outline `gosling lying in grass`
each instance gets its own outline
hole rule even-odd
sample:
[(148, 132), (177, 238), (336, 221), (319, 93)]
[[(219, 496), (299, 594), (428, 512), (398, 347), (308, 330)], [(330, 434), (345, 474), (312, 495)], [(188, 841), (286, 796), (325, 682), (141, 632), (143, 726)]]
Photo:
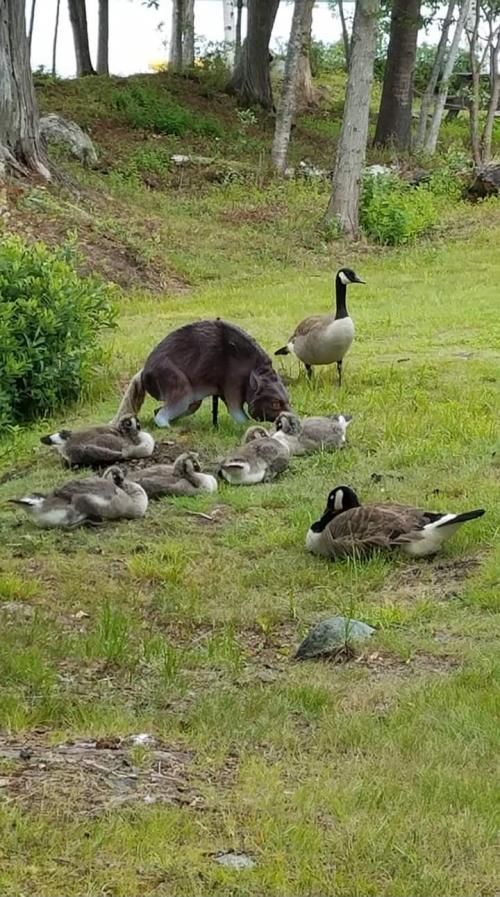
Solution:
[(118, 422), (116, 426), (110, 425), (97, 426), (79, 431), (62, 430), (56, 433), (40, 438), (43, 444), (53, 446), (70, 466), (96, 466), (116, 463), (127, 459), (151, 457), (155, 447), (155, 440), (149, 433), (142, 431), (138, 417), (127, 413)]
[(141, 485), (147, 494), (149, 499), (154, 499), (166, 496), (191, 496), (203, 493), (215, 493), (218, 489), (217, 479), (213, 476), (202, 472), (198, 455), (193, 452), (187, 452), (180, 455), (172, 465), (160, 464), (137, 470), (128, 473), (128, 479)]
[(95, 477), (73, 480), (47, 493), (32, 493), (19, 499), (12, 499), (11, 502), (20, 506), (30, 515), (37, 526), (45, 528), (73, 528), (85, 523), (97, 524), (105, 520), (116, 520), (122, 518), (132, 519), (145, 516), (148, 505), (148, 498), (146, 492), (139, 484), (127, 480), (119, 467), (113, 466), (108, 469), (102, 477)]
[(252, 426), (246, 432), (243, 444), (224, 458), (221, 462), (219, 468), (219, 475), (231, 485), (252, 485), (263, 482), (269, 482), (289, 467), (290, 452), (287, 447), (269, 436), (268, 432), (261, 426)]
[(270, 435), (288, 448), (290, 455), (301, 455), (310, 454), (321, 451), (330, 451), (343, 448), (346, 442), (346, 431), (352, 420), (352, 416), (340, 414), (323, 417), (318, 416), (301, 419), (295, 414), (291, 412), (282, 412), (276, 420), (274, 427)]

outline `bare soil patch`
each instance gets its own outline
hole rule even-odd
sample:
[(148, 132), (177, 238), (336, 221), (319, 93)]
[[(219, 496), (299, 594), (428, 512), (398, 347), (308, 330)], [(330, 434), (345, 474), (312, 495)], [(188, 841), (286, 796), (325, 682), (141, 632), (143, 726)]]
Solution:
[(423, 562), (417, 565), (401, 568), (395, 572), (388, 582), (382, 593), (398, 601), (414, 602), (426, 596), (442, 601), (457, 597), (463, 589), (465, 581), (478, 567), (482, 560), (482, 556), (476, 555), (463, 558), (455, 558), (433, 562)]

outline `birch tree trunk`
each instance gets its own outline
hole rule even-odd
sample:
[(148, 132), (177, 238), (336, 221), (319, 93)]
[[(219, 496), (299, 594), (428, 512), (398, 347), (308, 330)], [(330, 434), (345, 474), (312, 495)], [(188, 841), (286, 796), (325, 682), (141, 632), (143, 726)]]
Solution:
[(91, 59), (89, 45), (87, 21), (85, 0), (68, 0), (69, 13), (73, 34), (75, 50), (77, 74), (78, 77), (95, 74)]
[(350, 61), (350, 40), (345, 17), (343, 2), (343, 0), (337, 0), (337, 2), (341, 24), (343, 42), (346, 65), (346, 69), (348, 72)]
[(194, 7), (194, 0), (184, 0), (183, 34), (182, 41), (182, 61), (184, 66), (193, 66), (195, 55), (195, 30)]
[(242, 37), (242, 18), (243, 0), (236, 0), (237, 5), (236, 12), (235, 44), (234, 61), (235, 67), (238, 63), (241, 55)]
[(267, 109), (273, 109), (273, 102), (269, 61), (269, 44), (276, 15), (280, 0), (248, 0), (248, 17), (247, 36), (243, 44), (239, 59), (228, 87), (229, 92), (236, 93), (242, 102), (248, 105), (258, 104)]
[(481, 161), (483, 165), (487, 163), (491, 160), (491, 156), (492, 138), (495, 115), (499, 107), (500, 91), (499, 59), (500, 55), (500, 31), (497, 29), (496, 35), (490, 35), (490, 45), (489, 49), (490, 61), (490, 96), (486, 120), (481, 140)]
[(28, 42), (29, 50), (31, 51), (34, 22), (36, 4), (36, 0), (32, 0), (30, 15), (30, 19), (28, 33)]
[(97, 60), (97, 72), (100, 74), (109, 74), (109, 0), (99, 0), (98, 13), (98, 37)]
[(61, 0), (57, 0), (56, 5), (56, 14), (54, 27), (54, 31), (52, 53), (52, 74), (54, 78), (56, 75), (56, 64), (57, 46), (59, 25), (60, 11), (60, 4)]
[(183, 65), (183, 28), (184, 6), (184, 0), (172, 0), (172, 8), (171, 35), (168, 60), (170, 66), (177, 70), (181, 70)]
[(446, 17), (443, 23), (441, 34), (429, 80), (421, 100), (418, 129), (415, 142), (417, 147), (422, 147), (426, 139), (428, 123), (428, 117), (433, 103), (435, 90), (443, 67), (448, 41), (449, 30), (452, 22), (454, 9), (456, 0), (449, 0)]
[(449, 51), (446, 60), (435, 105), (434, 111), (428, 134), (425, 144), (425, 149), (430, 155), (435, 152), (448, 91), (449, 83), (459, 51), (460, 43), (470, 6), (470, 0), (462, 0), (456, 25), (455, 30)]
[(469, 40), (471, 72), (472, 78), (471, 93), (469, 101), (469, 118), (472, 153), (476, 167), (480, 167), (481, 161), (479, 126), (480, 96), (480, 71), (481, 67), (478, 58), (478, 43), (481, 9), (480, 0), (475, 0), (474, 19), (472, 31), (468, 36)]
[(223, 19), (224, 35), (225, 55), (228, 65), (232, 68), (234, 67), (235, 59), (236, 27), (236, 0), (223, 0)]
[(415, 64), (418, 33), (420, 25), (420, 10), (421, 0), (396, 0), (391, 17), (391, 25), (386, 67), (374, 143), (385, 146), (393, 144), (400, 149), (409, 149), (411, 141), (413, 75)]
[(286, 164), (292, 123), (297, 103), (297, 90), (299, 75), (300, 59), (303, 41), (304, 25), (304, 18), (307, 8), (313, 5), (307, 0), (295, 0), (292, 21), (285, 66), (283, 92), (276, 120), (272, 152), (272, 161), (277, 173), (283, 174)]
[(315, 0), (306, 0), (303, 18), (302, 38), (300, 51), (297, 90), (297, 106), (309, 107), (313, 105), (315, 101), (315, 94), (311, 71), (310, 56), (312, 33), (312, 23), (313, 9)]
[(25, 9), (23, 0), (0, 0), (0, 162), (4, 162), (7, 169), (19, 174), (26, 174), (31, 171), (41, 175), (45, 180), (50, 180), (50, 173), (40, 137), (38, 113), (31, 72), (28, 41), (26, 33)]
[(369, 108), (373, 79), (373, 74), (376, 46), (376, 31), (380, 0), (357, 0), (353, 25), (351, 48), (351, 55), (343, 120), (337, 153), (333, 181), (333, 191), (326, 214), (326, 222), (337, 220), (343, 232), (351, 238), (356, 238), (359, 230), (359, 201), (363, 168), (366, 156), (369, 120)]

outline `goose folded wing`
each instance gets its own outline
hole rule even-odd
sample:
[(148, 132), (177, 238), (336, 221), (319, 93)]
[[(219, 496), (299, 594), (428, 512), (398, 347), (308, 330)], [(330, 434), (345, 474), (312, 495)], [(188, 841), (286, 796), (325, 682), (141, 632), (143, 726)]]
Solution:
[(293, 339), (298, 336), (303, 336), (323, 326), (328, 316), (322, 315), (314, 315), (316, 316), (311, 316), (305, 319), (298, 324), (291, 338)]
[(92, 477), (79, 480), (75, 479), (55, 489), (52, 494), (57, 497), (67, 501), (71, 501), (77, 496), (92, 494), (97, 494), (105, 498), (110, 497), (116, 494), (117, 488), (113, 481), (99, 477)]
[(329, 526), (329, 533), (337, 549), (350, 545), (351, 549), (361, 554), (368, 553), (378, 548), (389, 549), (402, 541), (407, 533), (421, 530), (425, 522), (424, 516), (421, 511), (404, 506), (387, 504), (376, 506), (363, 506), (351, 509), (335, 517)]

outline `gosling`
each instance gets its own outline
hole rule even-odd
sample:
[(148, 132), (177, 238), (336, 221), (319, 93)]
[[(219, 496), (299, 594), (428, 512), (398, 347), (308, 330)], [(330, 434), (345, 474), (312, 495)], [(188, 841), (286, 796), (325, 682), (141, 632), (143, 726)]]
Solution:
[(347, 429), (352, 421), (352, 416), (347, 414), (334, 415), (323, 417), (312, 417), (301, 420), (298, 416), (291, 412), (282, 412), (275, 421), (274, 429), (271, 433), (272, 437), (287, 447), (291, 455), (304, 455), (322, 451), (332, 451), (345, 447)]
[(140, 422), (136, 416), (127, 414), (120, 419), (116, 426), (110, 425), (96, 426), (85, 430), (77, 431), (63, 430), (41, 438), (42, 443), (54, 447), (70, 466), (97, 466), (116, 463), (124, 460), (151, 457), (155, 447), (155, 441), (151, 434), (141, 430)]
[(252, 426), (246, 431), (243, 444), (233, 452), (228, 454), (221, 462), (219, 468), (219, 475), (231, 485), (252, 485), (272, 480), (288, 468), (290, 456), (288, 448), (269, 436), (268, 432), (262, 426)]
[(217, 479), (213, 476), (202, 472), (198, 454), (193, 452), (187, 452), (178, 456), (173, 465), (158, 464), (142, 469), (138, 469), (128, 473), (128, 479), (141, 485), (147, 494), (149, 499), (155, 499), (165, 496), (193, 496), (202, 493), (215, 493), (218, 489)]

